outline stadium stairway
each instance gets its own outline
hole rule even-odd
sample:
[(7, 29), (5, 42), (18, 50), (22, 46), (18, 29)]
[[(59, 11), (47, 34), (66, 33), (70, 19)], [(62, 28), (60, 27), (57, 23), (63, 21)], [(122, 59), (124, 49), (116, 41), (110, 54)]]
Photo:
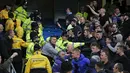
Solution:
[(62, 32), (61, 29), (56, 26), (57, 25), (52, 22), (47, 22), (44, 26), (43, 30), (43, 34), (45, 41), (47, 37), (54, 36), (58, 36), (59, 37), (60, 36)]

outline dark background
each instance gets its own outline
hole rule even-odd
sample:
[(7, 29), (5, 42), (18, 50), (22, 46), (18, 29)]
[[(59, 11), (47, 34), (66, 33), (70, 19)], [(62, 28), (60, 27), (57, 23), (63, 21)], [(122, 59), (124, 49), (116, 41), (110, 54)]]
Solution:
[[(59, 19), (57, 18), (64, 19), (65, 17), (66, 12), (65, 14), (65, 12), (66, 8), (70, 7), (71, 8), (73, 13), (76, 13), (78, 11), (79, 7), (84, 5), (84, 7), (87, 3), (88, 5), (90, 1), (93, 1), (91, 0), (27, 0), (28, 2), (28, 12), (34, 11), (34, 10), (38, 9), (42, 14), (42, 18), (44, 18), (44, 20), (50, 20), (55, 21)], [(1, 0), (0, 3), (0, 8), (1, 10), (4, 6), (5, 5), (9, 5), (7, 4), (12, 5), (16, 2), (19, 3), (23, 1), (24, 0)], [(99, 2), (98, 5), (101, 1), (101, 0), (96, 0)], [(108, 3), (110, 0), (107, 0)]]
[[(42, 14), (42, 16), (44, 19), (57, 20), (57, 18), (64, 18), (64, 17), (66, 13), (65, 12), (66, 8), (70, 7), (72, 9), (73, 13), (77, 12), (79, 7), (79, 6), (84, 5), (90, 3), (88, 2), (92, 0), (27, 0), (28, 2), (28, 11), (30, 12), (36, 10), (34, 9), (38, 9)], [(9, 5), (7, 4), (12, 5), (16, 2), (16, 0), (1, 0), (0, 4), (0, 8), (1, 10), (4, 6), (5, 5)], [(22, 2), (24, 0), (17, 0), (17, 4), (18, 3)]]

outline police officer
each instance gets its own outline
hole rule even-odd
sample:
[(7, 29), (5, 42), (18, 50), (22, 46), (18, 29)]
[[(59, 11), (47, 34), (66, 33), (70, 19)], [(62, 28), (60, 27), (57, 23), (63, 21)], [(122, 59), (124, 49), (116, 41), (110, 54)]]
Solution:
[(77, 48), (77, 47), (85, 45), (85, 42), (72, 42), (68, 41), (68, 37), (67, 32), (63, 32), (60, 38), (57, 40), (56, 45), (56, 50), (60, 51), (63, 50), (61, 51), (66, 51), (67, 49), (67, 45), (71, 44), (72, 46), (73, 44), (73, 48)]

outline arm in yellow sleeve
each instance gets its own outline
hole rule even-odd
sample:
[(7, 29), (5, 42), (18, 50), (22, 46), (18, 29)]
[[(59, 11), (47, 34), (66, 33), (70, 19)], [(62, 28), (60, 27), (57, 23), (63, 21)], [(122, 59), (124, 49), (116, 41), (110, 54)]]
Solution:
[(79, 46), (84, 46), (86, 44), (82, 42), (70, 42), (67, 44), (72, 44), (74, 48), (81, 47)]
[(21, 39), (20, 45), (24, 47), (28, 47), (29, 43), (26, 42)]
[(20, 26), (17, 30), (17, 36), (22, 39), (24, 32), (23, 28), (21, 27)]
[(30, 58), (26, 64), (25, 72), (23, 73), (30, 73), (31, 65), (31, 60)]
[(52, 73), (52, 71), (50, 63), (48, 59), (46, 60), (47, 62), (46, 68), (48, 72), (48, 73)]

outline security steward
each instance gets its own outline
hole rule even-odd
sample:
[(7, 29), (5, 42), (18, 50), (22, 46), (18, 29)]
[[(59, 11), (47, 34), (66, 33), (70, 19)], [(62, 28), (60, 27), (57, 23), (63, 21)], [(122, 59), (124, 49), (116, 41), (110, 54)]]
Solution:
[(40, 48), (42, 48), (37, 44), (35, 44), (34, 48), (34, 52), (35, 51), (33, 56), (30, 58), (29, 58), (27, 63), (26, 64), (25, 73), (52, 73), (52, 72), (49, 60), (48, 59), (48, 58), (42, 55), (41, 52)]

